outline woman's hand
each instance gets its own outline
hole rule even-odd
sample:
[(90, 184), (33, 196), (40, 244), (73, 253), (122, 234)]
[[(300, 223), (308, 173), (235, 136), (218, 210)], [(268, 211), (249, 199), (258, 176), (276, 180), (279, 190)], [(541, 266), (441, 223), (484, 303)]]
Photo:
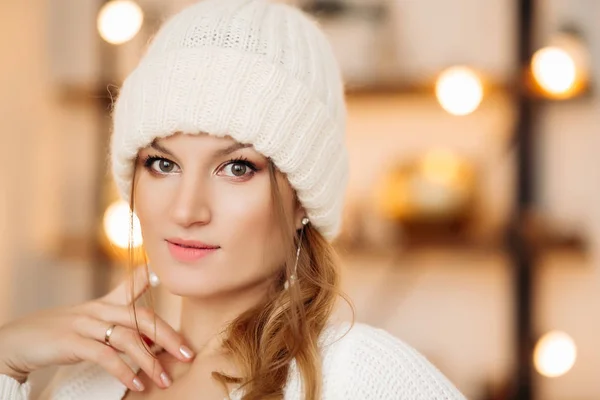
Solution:
[[(29, 373), (48, 366), (72, 364), (82, 361), (90, 361), (98, 364), (118, 379), (131, 390), (143, 391), (143, 383), (118, 353), (125, 353), (161, 387), (166, 389), (170, 384), (170, 379), (160, 364), (144, 348), (138, 336), (129, 298), (130, 282), (126, 280), (109, 294), (99, 299), (77, 306), (46, 311), (29, 316), (0, 327), (0, 374), (6, 374), (22, 382), (26, 380)], [(153, 313), (150, 309), (136, 307), (139, 331), (149, 338), (154, 338), (154, 318), (156, 318), (156, 344), (182, 361), (190, 361), (193, 355), (190, 349), (184, 345), (182, 338), (172, 327)], [(142, 267), (135, 270), (134, 277), (134, 298), (137, 299), (148, 287), (147, 275)], [(110, 346), (104, 343), (106, 332), (112, 325), (116, 325), (110, 337)]]

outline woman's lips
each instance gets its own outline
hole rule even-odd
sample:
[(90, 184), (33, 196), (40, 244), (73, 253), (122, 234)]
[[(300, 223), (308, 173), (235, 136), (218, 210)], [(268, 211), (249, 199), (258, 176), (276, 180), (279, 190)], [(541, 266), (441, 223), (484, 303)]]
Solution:
[(167, 240), (167, 244), (169, 251), (174, 259), (181, 262), (191, 262), (196, 261), (206, 256), (211, 254), (220, 248), (218, 247), (188, 247), (184, 245), (178, 244)]

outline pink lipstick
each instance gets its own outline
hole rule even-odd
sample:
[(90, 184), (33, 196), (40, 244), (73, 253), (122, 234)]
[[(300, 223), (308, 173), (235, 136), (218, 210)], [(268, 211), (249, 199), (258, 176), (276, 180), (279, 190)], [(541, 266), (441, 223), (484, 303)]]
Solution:
[(174, 259), (178, 261), (187, 263), (196, 261), (206, 256), (211, 254), (221, 247), (197, 241), (191, 240), (186, 240), (178, 238), (170, 238), (166, 240), (169, 251)]

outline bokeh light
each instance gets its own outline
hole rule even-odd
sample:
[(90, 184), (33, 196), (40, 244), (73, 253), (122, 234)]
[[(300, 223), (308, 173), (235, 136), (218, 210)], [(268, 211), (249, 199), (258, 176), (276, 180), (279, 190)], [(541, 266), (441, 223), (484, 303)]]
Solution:
[(538, 342), (534, 351), (534, 364), (537, 371), (542, 375), (549, 377), (557, 377), (566, 374), (574, 365), (576, 358), (576, 347), (572, 338), (566, 333), (558, 331), (553, 331), (544, 335)]
[(100, 11), (97, 20), (97, 28), (102, 38), (106, 41), (112, 44), (122, 44), (132, 39), (139, 31), (143, 22), (143, 13), (141, 9), (135, 2), (127, 0), (114, 0), (105, 4)]
[(375, 191), (375, 199), (378, 209), (385, 218), (398, 221), (435, 220), (455, 219), (466, 213), (473, 200), (476, 178), (473, 166), (466, 158), (447, 148), (434, 148), (413, 159), (396, 165), (387, 173), (383, 176)]
[[(103, 222), (105, 233), (110, 242), (115, 246), (122, 249), (126, 249), (129, 245), (130, 223), (130, 214), (129, 205), (123, 201), (117, 201), (109, 206), (105, 212)], [(133, 220), (133, 247), (138, 247), (142, 245), (142, 237), (140, 223), (136, 215), (134, 213)]]
[(436, 83), (436, 96), (442, 108), (451, 114), (459, 116), (470, 114), (478, 108), (483, 98), (483, 86), (481, 81), (475, 72), (471, 68), (460, 66), (456, 66), (443, 71), (439, 76)]
[(532, 58), (532, 72), (535, 79), (542, 89), (551, 94), (560, 95), (568, 92), (573, 89), (576, 82), (577, 74), (576, 64), (570, 54), (566, 51), (557, 47), (546, 47), (537, 51)]

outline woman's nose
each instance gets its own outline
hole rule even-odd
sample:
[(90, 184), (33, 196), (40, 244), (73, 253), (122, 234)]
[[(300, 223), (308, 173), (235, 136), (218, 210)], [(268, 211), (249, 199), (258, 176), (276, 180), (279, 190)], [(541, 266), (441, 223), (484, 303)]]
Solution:
[(196, 224), (204, 225), (210, 222), (211, 214), (209, 205), (210, 189), (206, 180), (199, 177), (188, 176), (182, 175), (180, 181), (176, 188), (176, 191), (171, 209), (171, 216), (174, 222), (184, 227), (187, 227)]

